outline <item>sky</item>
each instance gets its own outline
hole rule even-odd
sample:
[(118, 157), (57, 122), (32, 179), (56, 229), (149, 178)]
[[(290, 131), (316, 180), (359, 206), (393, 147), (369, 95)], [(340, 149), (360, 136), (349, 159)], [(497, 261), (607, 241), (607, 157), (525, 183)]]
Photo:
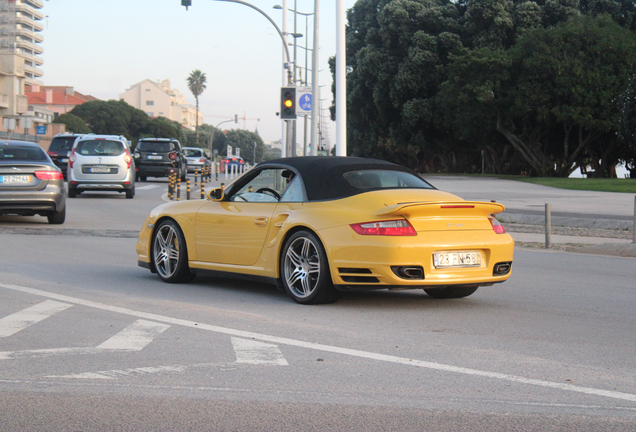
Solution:
[[(209, 0), (192, 0), (192, 6), (186, 11), (179, 0), (46, 0), (41, 11), (46, 17), (43, 21), (43, 75), (40, 79), (44, 85), (72, 86), (78, 92), (106, 100), (115, 99), (136, 83), (148, 79), (155, 81), (170, 80), (172, 88), (178, 89), (193, 106), (196, 100), (187, 87), (186, 79), (193, 70), (201, 70), (207, 76), (207, 88), (199, 97), (199, 109), (204, 115), (204, 123), (214, 125), (239, 115), (239, 123), (223, 123), (222, 128), (242, 128), (253, 131), (257, 128), (264, 141), (275, 141), (281, 139), (281, 120), (275, 115), (279, 110), (280, 88), (283, 83), (283, 51), (281, 38), (269, 21), (255, 10), (240, 4)], [(319, 63), (322, 107), (326, 109), (332, 104), (331, 81), (328, 60), (336, 51), (335, 0), (320, 2)], [(313, 47), (313, 21), (309, 16), (309, 38), (306, 42), (305, 16), (297, 15), (297, 31), (305, 36), (298, 38), (297, 63), (305, 68), (304, 46)], [(252, 0), (248, 2), (264, 11), (282, 29), (282, 11), (272, 8), (283, 1), (271, 0)], [(295, 0), (298, 12), (313, 13), (314, 0)], [(328, 121), (331, 146), (335, 137), (335, 123)], [(289, 11), (288, 31), (293, 33), (294, 13)], [(345, 0), (346, 9), (352, 8), (356, 0)], [(294, 9), (294, 0), (288, 0), (288, 7)], [(289, 51), (293, 58), (293, 45)], [(307, 62), (311, 69), (311, 57)]]

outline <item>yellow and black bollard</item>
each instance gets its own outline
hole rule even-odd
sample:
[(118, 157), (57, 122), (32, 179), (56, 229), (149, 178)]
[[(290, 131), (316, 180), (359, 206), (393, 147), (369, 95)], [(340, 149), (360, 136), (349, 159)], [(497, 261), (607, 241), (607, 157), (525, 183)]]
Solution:
[(190, 185), (190, 180), (188, 177), (187, 181), (186, 198), (188, 200), (190, 200), (190, 191), (191, 193)]
[(218, 164), (215, 163), (215, 180), (218, 181), (219, 168)]
[(198, 185), (197, 184), (197, 178), (199, 170), (199, 168), (195, 168), (194, 175), (194, 186)]
[(178, 177), (176, 179), (176, 200), (179, 201), (180, 201), (180, 193), (181, 183), (181, 179), (182, 178)]
[(174, 189), (173, 176), (171, 173), (168, 177), (168, 196), (169, 200), (173, 200), (174, 196)]

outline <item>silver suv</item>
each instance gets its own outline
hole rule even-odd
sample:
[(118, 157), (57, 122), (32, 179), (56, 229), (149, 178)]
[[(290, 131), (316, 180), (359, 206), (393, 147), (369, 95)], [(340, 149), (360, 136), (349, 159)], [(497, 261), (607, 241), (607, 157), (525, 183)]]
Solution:
[(125, 192), (126, 198), (133, 199), (135, 192), (135, 168), (133, 159), (131, 155), (128, 140), (122, 136), (89, 134), (77, 139), (74, 144), (69, 160), (68, 173), (68, 197), (73, 198), (83, 191), (108, 191)]

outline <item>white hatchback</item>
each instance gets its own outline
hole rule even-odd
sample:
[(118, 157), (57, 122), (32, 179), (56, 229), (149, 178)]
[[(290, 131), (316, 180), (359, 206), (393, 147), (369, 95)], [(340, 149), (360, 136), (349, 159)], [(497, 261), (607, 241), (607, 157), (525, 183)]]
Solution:
[(122, 136), (89, 134), (77, 139), (69, 156), (68, 177), (68, 197), (72, 198), (85, 191), (114, 191), (126, 194), (126, 198), (133, 199), (135, 192), (135, 166), (129, 147), (128, 140)]

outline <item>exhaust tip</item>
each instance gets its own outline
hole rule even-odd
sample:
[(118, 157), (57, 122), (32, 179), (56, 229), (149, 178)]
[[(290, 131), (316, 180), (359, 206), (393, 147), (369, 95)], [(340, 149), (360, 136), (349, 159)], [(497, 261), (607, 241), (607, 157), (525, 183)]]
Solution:
[(391, 266), (392, 271), (399, 277), (403, 279), (412, 280), (417, 280), (417, 279), (421, 280), (425, 278), (423, 268), (420, 266)]
[(512, 262), (499, 262), (501, 263), (496, 263), (493, 268), (493, 276), (500, 276), (507, 275), (511, 270)]

